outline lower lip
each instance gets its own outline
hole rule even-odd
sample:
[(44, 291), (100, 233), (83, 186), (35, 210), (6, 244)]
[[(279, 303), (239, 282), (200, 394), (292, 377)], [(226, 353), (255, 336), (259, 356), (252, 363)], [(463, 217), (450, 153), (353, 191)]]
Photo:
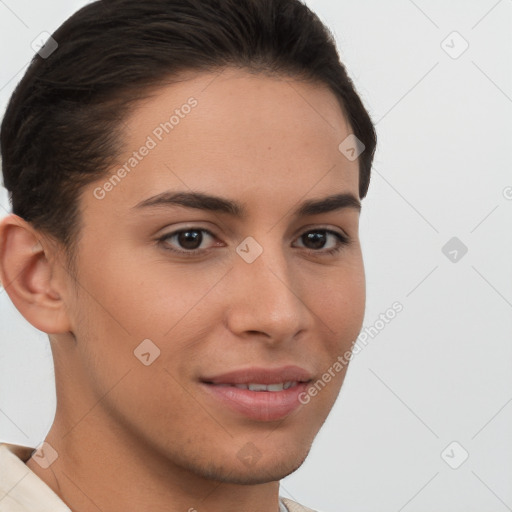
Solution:
[(231, 386), (220, 386), (206, 383), (202, 383), (203, 388), (212, 396), (220, 402), (233, 410), (244, 415), (249, 418), (258, 421), (275, 421), (283, 419), (300, 406), (299, 395), (304, 392), (309, 383), (300, 383), (286, 390), (274, 392), (270, 391), (251, 391), (247, 389), (242, 389)]

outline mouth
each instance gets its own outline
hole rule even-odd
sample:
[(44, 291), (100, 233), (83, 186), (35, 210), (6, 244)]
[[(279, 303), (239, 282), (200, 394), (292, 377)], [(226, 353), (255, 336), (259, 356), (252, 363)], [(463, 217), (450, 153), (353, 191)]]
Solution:
[(208, 384), (215, 385), (219, 387), (234, 387), (238, 389), (245, 389), (256, 392), (279, 392), (290, 388), (298, 385), (300, 383), (296, 381), (288, 381), (274, 384), (252, 383), (242, 384), (216, 384), (209, 382), (205, 382)]
[(299, 396), (305, 391), (312, 379), (311, 374), (303, 369), (293, 366), (272, 369), (265, 369), (257, 368), (234, 371), (220, 376), (201, 379), (201, 386), (216, 407), (220, 407), (238, 415), (244, 416), (255, 421), (266, 422), (281, 420), (301, 406)]

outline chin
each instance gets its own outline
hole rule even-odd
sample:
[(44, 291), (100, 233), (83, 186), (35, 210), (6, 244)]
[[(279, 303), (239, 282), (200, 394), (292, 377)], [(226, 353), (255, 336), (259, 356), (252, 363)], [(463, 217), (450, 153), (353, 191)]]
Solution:
[(194, 468), (194, 472), (205, 478), (225, 483), (243, 485), (255, 485), (278, 481), (293, 473), (303, 464), (309, 453), (309, 448), (306, 452), (301, 451), (294, 456), (290, 456), (289, 452), (278, 459), (274, 454), (271, 458), (263, 458), (249, 462), (244, 463), (239, 461), (232, 465), (221, 466), (211, 463), (201, 468)]

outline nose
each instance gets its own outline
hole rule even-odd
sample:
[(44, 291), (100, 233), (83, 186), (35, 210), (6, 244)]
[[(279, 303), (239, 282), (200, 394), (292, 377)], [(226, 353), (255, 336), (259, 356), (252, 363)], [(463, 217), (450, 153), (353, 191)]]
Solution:
[(227, 310), (227, 323), (230, 330), (240, 338), (250, 338), (258, 335), (269, 344), (278, 344), (292, 339), (312, 326), (313, 313), (305, 302), (300, 284), (300, 274), (294, 273), (281, 247), (271, 247), (267, 245), (260, 256), (250, 263), (236, 255), (234, 266), (229, 277), (229, 306)]

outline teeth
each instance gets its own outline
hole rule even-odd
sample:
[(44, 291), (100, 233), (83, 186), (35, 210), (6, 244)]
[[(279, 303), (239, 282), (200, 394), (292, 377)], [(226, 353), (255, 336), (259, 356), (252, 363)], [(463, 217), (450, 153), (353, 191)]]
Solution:
[[(249, 383), (247, 386), (250, 391), (269, 391), (269, 386), (262, 384), (253, 383)], [(275, 388), (275, 386), (280, 386), (277, 384), (273, 384), (275, 385), (271, 385)], [(281, 389), (282, 391), (282, 386)]]
[(298, 384), (296, 381), (289, 381), (287, 382), (267, 385), (258, 383), (238, 384), (234, 384), (234, 387), (241, 389), (246, 389), (252, 391), (265, 391), (276, 392), (285, 390), (289, 388)]

